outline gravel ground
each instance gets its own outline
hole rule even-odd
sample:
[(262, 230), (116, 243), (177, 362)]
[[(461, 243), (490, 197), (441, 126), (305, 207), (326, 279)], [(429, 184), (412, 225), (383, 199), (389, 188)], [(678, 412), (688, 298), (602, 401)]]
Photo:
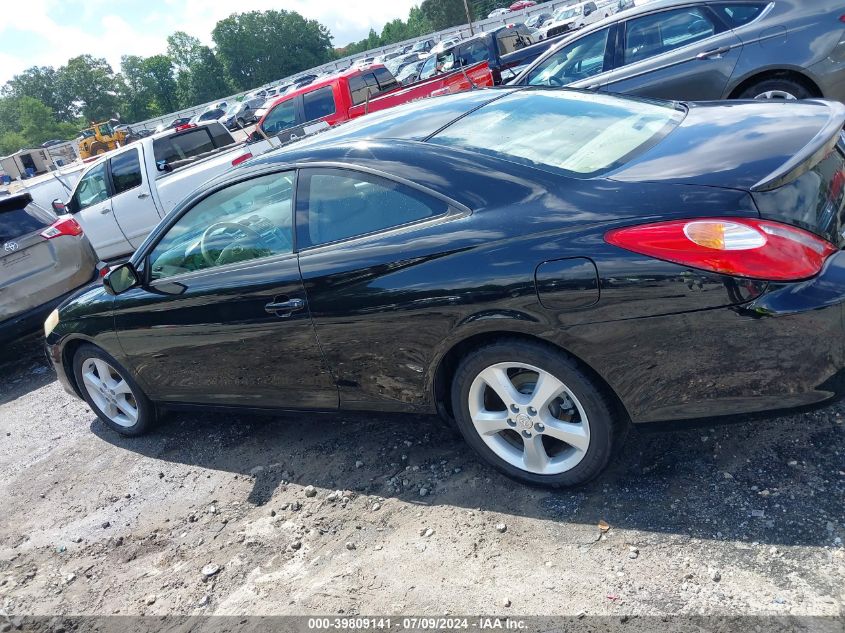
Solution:
[(80, 614), (450, 614), (755, 615), (845, 615), (845, 409), (841, 406), (777, 419), (661, 432), (634, 430), (615, 465), (596, 482), (576, 490), (555, 492), (518, 485), (479, 463), (462, 442), (436, 419), (363, 415), (260, 417), (243, 415), (171, 414), (151, 435), (133, 440), (120, 437), (100, 424), (85, 404), (65, 394), (46, 365), (39, 340), (33, 337), (6, 348), (0, 354), (0, 612), (21, 615)]

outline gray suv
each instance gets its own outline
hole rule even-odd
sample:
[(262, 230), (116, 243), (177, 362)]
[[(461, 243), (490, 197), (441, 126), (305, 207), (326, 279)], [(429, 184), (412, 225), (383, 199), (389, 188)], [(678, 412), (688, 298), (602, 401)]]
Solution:
[(0, 198), (0, 341), (6, 341), (41, 328), (48, 313), (70, 293), (95, 278), (97, 261), (94, 251), (77, 222), (69, 215), (59, 217), (33, 203), (29, 193)]
[(727, 99), (794, 99), (821, 97), (845, 101), (845, 4), (839, 0), (657, 0), (612, 16), (582, 30), (554, 47), (511, 83), (516, 85), (567, 86), (658, 98), (689, 101)]

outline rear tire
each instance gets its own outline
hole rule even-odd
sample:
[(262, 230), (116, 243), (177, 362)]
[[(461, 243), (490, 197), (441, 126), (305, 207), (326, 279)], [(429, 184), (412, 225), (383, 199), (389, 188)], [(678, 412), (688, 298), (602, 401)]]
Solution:
[(124, 436), (137, 436), (146, 433), (154, 425), (156, 417), (156, 409), (127, 370), (108, 354), (98, 347), (91, 344), (84, 344), (77, 349), (73, 358), (74, 375), (83, 397), (97, 416), (111, 429)]
[(791, 100), (808, 99), (814, 96), (808, 89), (799, 82), (786, 78), (770, 78), (758, 81), (747, 88), (739, 95), (738, 99), (763, 100)]
[(485, 461), (508, 476), (525, 483), (555, 487), (575, 486), (593, 479), (607, 466), (617, 441), (621, 441), (627, 422), (614, 417), (614, 407), (573, 359), (554, 349), (538, 343), (512, 340), (504, 340), (473, 351), (460, 362), (452, 384), (452, 405), (458, 429), (468, 443)]

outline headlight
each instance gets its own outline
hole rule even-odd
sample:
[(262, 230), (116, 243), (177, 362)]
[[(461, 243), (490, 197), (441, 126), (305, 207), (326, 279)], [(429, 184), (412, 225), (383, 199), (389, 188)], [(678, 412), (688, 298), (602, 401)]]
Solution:
[(45, 321), (44, 326), (45, 338), (49, 336), (58, 324), (59, 322), (59, 313), (57, 309), (54, 309), (49, 315)]

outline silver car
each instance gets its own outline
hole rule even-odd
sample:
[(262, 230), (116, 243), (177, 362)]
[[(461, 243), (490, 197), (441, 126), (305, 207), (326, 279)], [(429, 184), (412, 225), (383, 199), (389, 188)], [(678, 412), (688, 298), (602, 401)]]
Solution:
[(57, 216), (35, 204), (28, 193), (0, 198), (0, 341), (6, 341), (42, 328), (46, 315), (70, 293), (97, 277), (97, 257), (79, 225), (71, 216)]
[(565, 86), (684, 101), (728, 99), (797, 99), (819, 97), (845, 101), (845, 4), (838, 0), (657, 0), (612, 16), (586, 28), (555, 46), (520, 75), (511, 85)]

